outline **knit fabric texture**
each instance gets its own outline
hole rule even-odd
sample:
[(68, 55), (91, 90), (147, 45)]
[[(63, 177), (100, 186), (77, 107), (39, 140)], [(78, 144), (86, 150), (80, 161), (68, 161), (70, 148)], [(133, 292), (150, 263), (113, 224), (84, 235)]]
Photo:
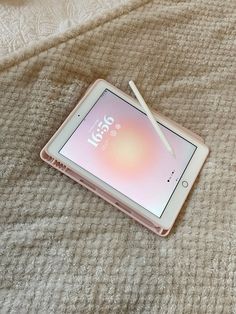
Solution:
[[(167, 313), (171, 314), (188, 313), (236, 313), (236, 203), (235, 192), (236, 92), (235, 79), (236, 67), (235, 24), (236, 8), (235, 1), (225, 0), (165, 0), (143, 1), (136, 0), (91, 22), (17, 52), (0, 61), (0, 145), (1, 155), (0, 174), (1, 178), (0, 195), (0, 247), (0, 313), (9, 313)], [(92, 82), (98, 78), (103, 78), (131, 95), (127, 82), (132, 79), (136, 82), (148, 104), (163, 114), (200, 135), (210, 148), (210, 154), (171, 232), (167, 238), (157, 236), (69, 178), (49, 166), (39, 158), (39, 152), (65, 119)]]

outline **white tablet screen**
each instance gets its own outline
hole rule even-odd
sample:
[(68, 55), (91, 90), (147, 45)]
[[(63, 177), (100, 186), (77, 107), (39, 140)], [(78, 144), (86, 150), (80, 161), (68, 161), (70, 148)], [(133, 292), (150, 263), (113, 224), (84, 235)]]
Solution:
[(196, 149), (196, 146), (167, 128), (159, 124), (168, 141), (173, 148), (176, 156), (174, 157), (168, 152), (145, 114), (109, 90), (107, 88), (96, 102), (83, 120), (60, 150), (61, 154), (114, 188), (155, 215), (160, 218), (165, 208)]

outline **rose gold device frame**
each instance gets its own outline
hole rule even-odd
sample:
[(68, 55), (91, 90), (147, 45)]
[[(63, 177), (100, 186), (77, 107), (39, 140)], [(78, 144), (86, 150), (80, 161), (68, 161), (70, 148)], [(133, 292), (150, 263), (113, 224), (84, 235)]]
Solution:
[[(60, 134), (74, 116), (77, 115), (81, 105), (87, 100), (96, 89), (100, 92), (106, 88), (107, 88), (134, 106), (143, 111), (136, 100), (135, 100), (109, 83), (103, 80), (97, 80), (87, 91), (77, 105), (54, 135), (44, 147), (40, 153), (40, 158), (53, 167), (87, 188), (117, 208), (155, 233), (161, 236), (165, 236), (169, 233), (184, 202), (207, 156), (209, 151), (207, 147), (199, 136), (190, 131), (158, 113), (154, 112), (153, 113), (156, 119), (164, 125), (168, 127), (173, 131), (182, 136), (188, 140), (193, 142), (196, 146), (201, 148), (200, 157), (201, 160), (197, 160), (198, 158), (191, 162), (195, 170), (190, 172), (188, 176), (188, 188), (183, 188), (183, 193), (179, 187), (181, 194), (181, 201), (170, 217), (166, 215), (163, 225), (158, 221), (162, 219), (144, 209), (142, 212), (119, 197), (117, 197), (116, 192), (112, 193), (106, 189), (101, 180), (101, 184), (94, 182), (86, 176), (80, 171), (71, 168), (71, 164), (69, 165), (56, 155), (50, 152), (50, 146), (55, 140), (59, 138)], [(94, 103), (95, 96), (91, 103), (91, 108)], [(99, 98), (99, 92), (96, 97)], [(167, 207), (164, 212), (168, 211)]]

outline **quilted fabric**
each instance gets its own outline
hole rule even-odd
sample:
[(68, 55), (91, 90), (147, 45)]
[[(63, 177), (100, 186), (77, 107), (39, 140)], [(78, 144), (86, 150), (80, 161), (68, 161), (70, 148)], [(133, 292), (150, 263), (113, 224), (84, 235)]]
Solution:
[(28, 1), (16, 0), (0, 1), (0, 56), (8, 54), (18, 49), (25, 47), (31, 42), (40, 40), (57, 33), (61, 33), (73, 26), (77, 26), (89, 21), (98, 16), (105, 14), (112, 9), (126, 3), (128, 0), (54, 0), (32, 0)]
[[(0, 303), (1, 313), (207, 313), (236, 313), (236, 253), (235, 144), (236, 140), (235, 127), (235, 73), (236, 69), (235, 52), (235, 2), (228, 0), (198, 0), (174, 1), (155, 0), (151, 1), (137, 1), (83, 27), (70, 30), (65, 34), (14, 54), (0, 63), (1, 178), (0, 203), (1, 212)], [(211, 152), (193, 189), (170, 235), (166, 238), (160, 238), (132, 220), (93, 194), (41, 161), (39, 157), (40, 150), (61, 124), (91, 83), (98, 78), (104, 78), (129, 94), (128, 82), (131, 78), (136, 82), (150, 106), (202, 136), (210, 148)]]

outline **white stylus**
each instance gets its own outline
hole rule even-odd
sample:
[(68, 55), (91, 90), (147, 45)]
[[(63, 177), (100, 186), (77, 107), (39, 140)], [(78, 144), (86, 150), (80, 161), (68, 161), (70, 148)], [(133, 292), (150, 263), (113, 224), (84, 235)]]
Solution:
[(157, 122), (153, 116), (147, 105), (139, 91), (136, 86), (134, 82), (132, 80), (128, 82), (130, 86), (137, 99), (147, 115), (152, 125), (156, 131), (160, 138), (162, 142), (165, 146), (168, 151), (175, 157), (175, 155), (173, 149), (170, 145), (162, 131)]

